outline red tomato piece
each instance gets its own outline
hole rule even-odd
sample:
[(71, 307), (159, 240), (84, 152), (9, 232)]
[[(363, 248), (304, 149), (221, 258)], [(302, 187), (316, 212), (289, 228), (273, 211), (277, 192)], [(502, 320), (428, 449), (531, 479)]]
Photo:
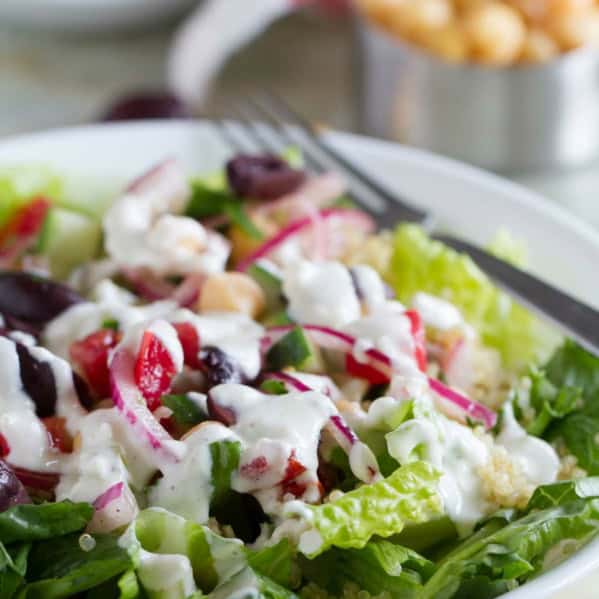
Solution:
[(63, 453), (70, 453), (73, 448), (73, 441), (66, 428), (66, 419), (59, 417), (49, 417), (42, 419), (42, 421), (48, 433), (52, 447)]
[(18, 257), (30, 247), (36, 239), (42, 228), (43, 223), (51, 206), (50, 200), (41, 197), (33, 200), (18, 210), (4, 227), (0, 231), (0, 256), (7, 258), (13, 259)]
[(77, 365), (95, 395), (100, 398), (105, 398), (111, 395), (108, 361), (109, 352), (117, 345), (121, 338), (121, 333), (110, 329), (102, 329), (91, 334), (84, 339), (73, 343), (70, 348), (70, 356), (73, 363)]
[(6, 438), (0, 432), (0, 458), (3, 458), (9, 455), (10, 451), (10, 446)]
[(415, 310), (409, 310), (405, 312), (405, 316), (410, 320), (411, 326), (411, 330), (415, 345), (414, 356), (419, 368), (422, 372), (426, 372), (427, 368), (427, 361), (426, 340), (425, 329), (420, 314)]
[(307, 470), (305, 466), (295, 458), (295, 452), (293, 452), (289, 458), (284, 478), (282, 482), (285, 483), (293, 480), (303, 473)]
[(160, 406), (160, 398), (170, 389), (171, 381), (177, 373), (176, 367), (168, 350), (157, 336), (149, 330), (143, 334), (141, 345), (135, 366), (135, 382), (147, 402), (149, 408), (152, 412)]
[(283, 495), (290, 494), (297, 498), (302, 497), (306, 491), (307, 485), (303, 483), (300, 483), (294, 480), (289, 481), (282, 483), (282, 491)]
[(202, 364), (199, 358), (200, 344), (200, 338), (196, 328), (191, 323), (173, 323), (183, 350), (185, 364), (191, 368), (197, 370), (201, 369)]
[(252, 461), (242, 465), (240, 468), (240, 474), (246, 478), (253, 480), (259, 480), (266, 472), (270, 466), (265, 456), (260, 456), (253, 459)]
[(359, 362), (352, 354), (347, 354), (345, 366), (347, 373), (357, 378), (363, 379), (369, 382), (370, 384), (375, 385), (385, 384), (389, 382), (389, 378), (387, 374), (366, 363)]

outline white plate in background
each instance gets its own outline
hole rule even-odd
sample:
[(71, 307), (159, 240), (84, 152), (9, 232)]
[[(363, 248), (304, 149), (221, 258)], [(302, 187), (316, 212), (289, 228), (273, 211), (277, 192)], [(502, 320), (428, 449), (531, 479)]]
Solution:
[[(532, 270), (599, 308), (599, 294), (597, 290), (597, 266), (599, 262), (599, 234), (579, 220), (525, 188), (480, 170), (423, 152), (388, 143), (346, 134), (330, 133), (330, 140), (340, 149), (407, 198), (437, 214), (444, 225), (468, 239), (485, 244), (501, 226), (528, 243)], [(185, 164), (190, 173), (199, 173), (218, 169), (228, 152), (227, 148), (215, 134), (215, 129), (205, 123), (156, 122), (115, 125), (101, 125), (23, 136), (0, 142), (0, 165), (34, 162), (48, 164), (79, 178), (97, 179), (103, 188), (110, 187), (116, 190), (126, 181), (166, 156), (175, 156)], [(577, 599), (595, 599), (599, 585), (599, 541), (593, 543), (564, 563), (518, 590), (505, 595), (505, 599), (565, 599), (575, 593)]]

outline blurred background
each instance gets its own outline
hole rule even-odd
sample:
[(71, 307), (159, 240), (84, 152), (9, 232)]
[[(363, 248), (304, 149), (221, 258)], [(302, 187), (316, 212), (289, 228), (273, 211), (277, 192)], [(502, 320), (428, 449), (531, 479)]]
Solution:
[[(145, 116), (148, 111), (177, 117), (184, 110), (196, 116), (226, 115), (232, 102), (260, 89), (270, 89), (291, 100), (309, 118), (336, 128), (399, 140), (495, 170), (537, 190), (599, 226), (595, 197), (599, 182), (599, 59), (594, 48), (599, 44), (599, 1), (583, 0), (361, 0), (358, 18), (338, 0), (205, 0), (203, 7), (190, 0), (89, 0), (83, 13), (77, 0), (56, 0), (50, 12), (43, 0), (4, 0), (0, 7), (0, 136), (93, 122), (109, 116)], [(185, 100), (185, 108), (169, 99), (155, 101), (167, 89)], [(132, 94), (153, 98), (155, 103), (118, 103)], [(291, 7), (291, 1), (312, 6)]]

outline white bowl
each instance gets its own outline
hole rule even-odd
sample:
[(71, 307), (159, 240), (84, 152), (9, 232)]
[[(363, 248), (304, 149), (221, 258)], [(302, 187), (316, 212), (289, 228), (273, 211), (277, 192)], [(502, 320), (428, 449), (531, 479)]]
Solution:
[[(596, 266), (599, 262), (599, 235), (592, 229), (534, 193), (498, 177), (460, 163), (393, 144), (345, 134), (333, 133), (329, 137), (336, 146), (407, 198), (437, 214), (443, 223), (468, 239), (480, 243), (487, 242), (501, 226), (529, 243), (532, 270), (599, 308), (599, 295), (596, 290)], [(106, 182), (115, 189), (153, 163), (169, 155), (181, 159), (191, 173), (218, 169), (229, 150), (206, 123), (155, 122), (117, 125), (102, 125), (24, 136), (0, 142), (0, 165), (17, 164), (25, 162), (45, 163), (75, 175)], [(505, 595), (504, 599), (565, 599), (566, 592), (576, 591), (576, 599), (591, 599), (597, 597), (595, 589), (599, 584), (599, 541), (591, 544), (567, 561), (516, 591)]]
[(199, 0), (1, 0), (0, 5), (0, 23), (30, 29), (75, 33), (111, 31), (152, 27), (163, 21), (175, 18), (194, 5), (198, 4)]

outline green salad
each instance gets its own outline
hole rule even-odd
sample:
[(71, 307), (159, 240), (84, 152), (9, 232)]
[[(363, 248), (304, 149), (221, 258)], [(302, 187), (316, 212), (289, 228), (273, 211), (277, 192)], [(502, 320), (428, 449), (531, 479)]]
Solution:
[[(241, 155), (231, 158), (219, 174), (189, 176), (176, 160), (165, 160), (101, 202), (54, 172), (38, 166), (0, 169), (0, 599), (201, 599), (491, 599), (517, 588), (562, 562), (592, 540), (599, 531), (599, 359), (559, 335), (497, 289), (470, 259), (430, 239), (419, 226), (399, 224), (394, 230), (377, 232), (370, 217), (347, 201), (344, 181), (334, 173), (309, 176), (295, 152), (285, 157)], [(523, 247), (502, 232), (490, 249), (525, 268)]]

